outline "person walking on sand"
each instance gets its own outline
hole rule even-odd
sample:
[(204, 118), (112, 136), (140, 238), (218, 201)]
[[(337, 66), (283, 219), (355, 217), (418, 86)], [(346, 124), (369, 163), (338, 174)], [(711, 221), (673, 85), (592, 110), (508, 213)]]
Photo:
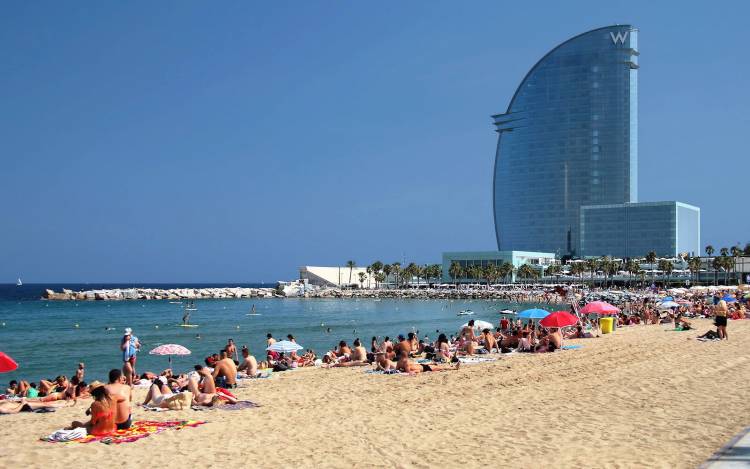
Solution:
[(123, 338), (122, 338), (120, 347), (123, 353), (122, 360), (123, 358), (123, 374), (125, 375), (126, 381), (129, 386), (132, 386), (136, 370), (135, 366), (137, 353), (140, 349), (141, 345), (138, 338), (132, 334), (132, 329), (128, 327), (125, 329)]

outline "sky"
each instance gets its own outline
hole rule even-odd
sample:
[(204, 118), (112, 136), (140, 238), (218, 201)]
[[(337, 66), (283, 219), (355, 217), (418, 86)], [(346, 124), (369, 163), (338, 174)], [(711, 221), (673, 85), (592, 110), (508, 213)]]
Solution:
[(750, 241), (750, 218), (746, 214), (749, 112), (747, 30), (750, 2), (703, 2), (698, 6), (634, 1), (580, 2), (415, 1), (411, 2), (280, 1), (272, 2), (5, 2), (0, 22), (0, 199), (5, 202), (0, 223), (0, 284), (21, 277), (27, 282), (270, 282), (295, 278), (300, 265), (369, 264), (375, 260), (438, 263), (444, 250), (496, 250), (492, 210), (492, 177), (496, 140), (490, 115), (503, 111), (527, 70), (552, 47), (581, 32), (612, 24), (632, 24), (639, 28), (639, 201), (678, 200), (702, 207), (702, 245), (727, 246)]

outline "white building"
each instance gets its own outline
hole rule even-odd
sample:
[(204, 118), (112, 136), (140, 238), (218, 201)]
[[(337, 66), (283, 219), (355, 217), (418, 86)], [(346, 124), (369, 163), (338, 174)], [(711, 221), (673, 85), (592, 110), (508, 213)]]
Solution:
[[(331, 267), (315, 266), (303, 266), (299, 268), (299, 278), (304, 281), (306, 280), (309, 284), (324, 287), (345, 287), (354, 286), (358, 288), (372, 289), (376, 288), (376, 283), (374, 278), (374, 274), (368, 274), (365, 267), (355, 267), (351, 269), (345, 266), (335, 266)], [(364, 274), (365, 278), (364, 282), (360, 284), (360, 273)]]

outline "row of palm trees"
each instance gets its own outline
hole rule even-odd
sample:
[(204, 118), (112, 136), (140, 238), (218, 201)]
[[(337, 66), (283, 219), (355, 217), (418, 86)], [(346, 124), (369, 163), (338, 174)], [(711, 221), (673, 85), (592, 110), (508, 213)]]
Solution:
[[(624, 260), (616, 259), (607, 256), (568, 263), (568, 273), (583, 279), (584, 273), (589, 272), (591, 283), (599, 272), (603, 273), (605, 287), (618, 272), (624, 271), (628, 273), (630, 283), (635, 278), (645, 281), (646, 276), (650, 271), (652, 282), (654, 278), (654, 267), (665, 274), (669, 284), (674, 268), (673, 260), (667, 259), (659, 259), (655, 252), (651, 251), (642, 258), (633, 258)], [(441, 264), (419, 265), (412, 262), (404, 267), (400, 262), (385, 264), (380, 261), (376, 261), (366, 267), (366, 272), (358, 272), (358, 279), (361, 287), (367, 281), (374, 280), (377, 287), (392, 276), (395, 286), (402, 286), (410, 283), (416, 277), (418, 285), (423, 278), (428, 283), (441, 280), (443, 271)], [(502, 279), (507, 281), (514, 272), (520, 279), (537, 279), (542, 273), (526, 263), (516, 269), (510, 262), (492, 263), (485, 265), (462, 265), (457, 261), (452, 261), (448, 273), (455, 284), (460, 278), (486, 282), (488, 285)], [(725, 283), (728, 282), (728, 273), (733, 270), (737, 276), (737, 261), (739, 257), (750, 256), (750, 242), (743, 248), (738, 245), (729, 248), (723, 247), (719, 249), (719, 256), (714, 257), (715, 249), (712, 245), (705, 246), (705, 253), (710, 259), (706, 264), (714, 271), (714, 283), (718, 282), (718, 272), (723, 270)], [(699, 257), (692, 257), (685, 253), (678, 256), (687, 266), (693, 282), (697, 279), (703, 266), (703, 260)], [(561, 265), (553, 264), (545, 268), (543, 272), (548, 276), (558, 276), (564, 270)], [(352, 275), (357, 262), (350, 260), (345, 263), (349, 270), (349, 284), (352, 284)], [(645, 270), (640, 267), (645, 262), (653, 267), (649, 270)]]
[[(421, 265), (412, 262), (404, 267), (400, 262), (395, 262), (390, 264), (386, 264), (378, 260), (365, 267), (366, 272), (358, 272), (358, 279), (361, 287), (363, 287), (365, 282), (373, 279), (378, 287), (390, 278), (393, 278), (393, 283), (397, 286), (407, 285), (416, 277), (418, 286), (423, 278), (427, 284), (431, 281), (439, 281), (442, 276), (442, 268), (441, 264)], [(348, 260), (345, 265), (350, 269), (349, 280), (349, 284), (351, 284), (353, 270), (356, 266), (356, 262), (352, 260)]]

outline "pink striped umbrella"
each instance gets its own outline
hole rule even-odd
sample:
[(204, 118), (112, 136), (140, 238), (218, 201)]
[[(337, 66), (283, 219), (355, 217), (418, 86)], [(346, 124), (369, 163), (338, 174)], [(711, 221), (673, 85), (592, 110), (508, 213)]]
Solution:
[(154, 355), (169, 355), (169, 363), (171, 368), (171, 355), (190, 355), (191, 351), (185, 347), (177, 344), (164, 344), (155, 348), (148, 353)]
[(595, 301), (589, 303), (583, 307), (580, 311), (581, 314), (592, 314), (607, 315), (618, 314), (620, 310), (616, 307), (606, 302), (600, 301)]

